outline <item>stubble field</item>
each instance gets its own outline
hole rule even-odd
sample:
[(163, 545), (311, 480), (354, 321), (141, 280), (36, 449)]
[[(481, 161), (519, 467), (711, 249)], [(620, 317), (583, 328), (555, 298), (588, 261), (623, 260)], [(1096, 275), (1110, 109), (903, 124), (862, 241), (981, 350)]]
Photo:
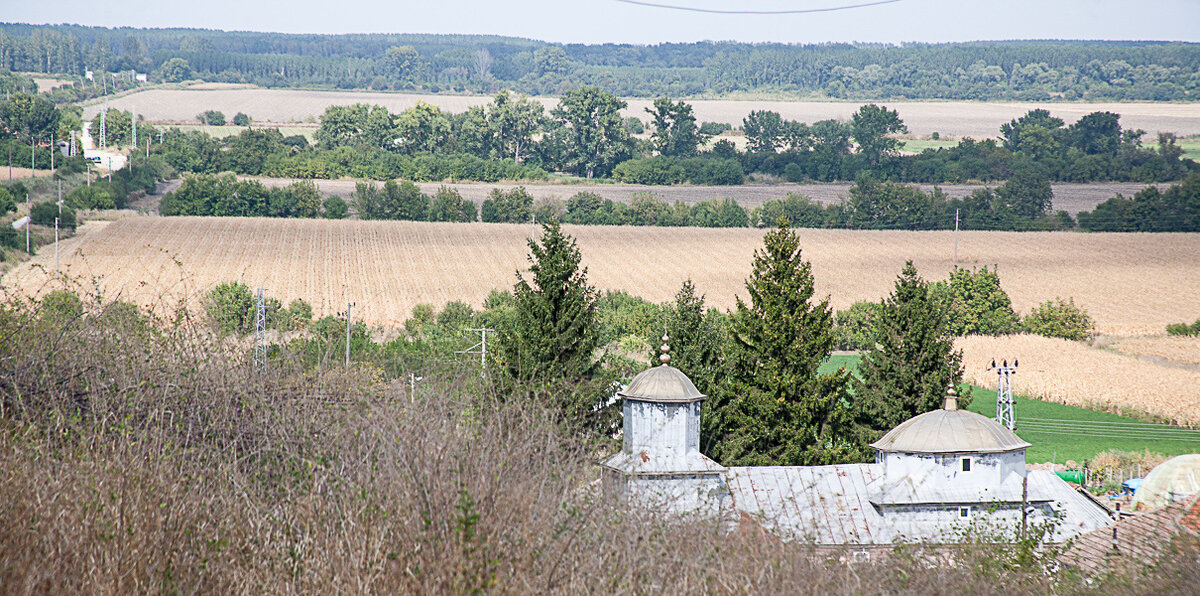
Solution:
[[(318, 117), (328, 106), (358, 103), (379, 104), (396, 113), (424, 101), (451, 112), (462, 112), (472, 106), (488, 104), (489, 96), (442, 95), (348, 91), (324, 91), (281, 89), (204, 89), (183, 89), (152, 89), (131, 94), (109, 101), (111, 107), (127, 110), (135, 107), (149, 121), (192, 121), (198, 113), (209, 109), (222, 111), (228, 116), (242, 111), (258, 121), (301, 122)], [(947, 101), (941, 102), (876, 101), (897, 110), (912, 134), (939, 134), (982, 138), (998, 136), (999, 126), (1031, 109), (1046, 109), (1069, 123), (1090, 112), (1111, 110), (1121, 115), (1124, 128), (1140, 128), (1150, 132), (1171, 131), (1185, 137), (1200, 134), (1200, 104), (1193, 103), (975, 102)], [(692, 100), (697, 120), (741, 124), (744, 117), (752, 110), (774, 110), (788, 119), (810, 122), (833, 118), (848, 119), (864, 101), (844, 102), (760, 100)], [(648, 99), (629, 99), (624, 115), (647, 119), (645, 109), (653, 103)], [(98, 102), (84, 108), (84, 118), (92, 119), (101, 107)], [(541, 96), (538, 100), (549, 108), (557, 104), (557, 98)]]
[[(132, 217), (93, 225), (60, 246), (62, 273), (86, 280), (96, 279), (108, 295), (164, 307), (198, 296), (221, 281), (240, 280), (286, 302), (299, 297), (311, 302), (318, 315), (336, 313), (352, 300), (366, 321), (383, 326), (401, 323), (418, 303), (440, 304), (457, 299), (479, 306), (491, 290), (512, 288), (515, 270), (525, 267), (530, 225), (264, 219)], [(998, 265), (1002, 283), (1020, 314), (1048, 299), (1072, 297), (1091, 313), (1102, 333), (1125, 335), (1160, 335), (1166, 323), (1194, 319), (1200, 306), (1200, 234), (1111, 234), (964, 232), (959, 234), (959, 264), (965, 266)], [(762, 230), (564, 226), (577, 239), (592, 283), (600, 288), (625, 290), (653, 301), (669, 301), (684, 279), (691, 278), (714, 306), (729, 308), (744, 289), (754, 250), (761, 246)], [(912, 259), (926, 279), (943, 279), (952, 266), (954, 232), (800, 230), (804, 258), (811, 261), (819, 295), (830, 295), (832, 307), (843, 310), (856, 300), (876, 300), (887, 294), (906, 259)], [(32, 262), (7, 274), (3, 286), (33, 293), (53, 287), (54, 250), (47, 246)]]

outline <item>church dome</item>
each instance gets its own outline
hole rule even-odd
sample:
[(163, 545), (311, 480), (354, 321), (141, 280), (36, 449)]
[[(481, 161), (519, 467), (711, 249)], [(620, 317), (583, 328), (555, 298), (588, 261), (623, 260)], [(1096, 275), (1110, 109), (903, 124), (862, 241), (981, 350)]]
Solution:
[(624, 390), (617, 394), (621, 397), (628, 400), (656, 402), (685, 403), (704, 400), (706, 396), (699, 392), (690, 379), (682, 372), (670, 366), (663, 364), (648, 369), (637, 375)]
[(924, 413), (909, 419), (891, 430), (870, 446), (879, 451), (886, 452), (921, 453), (997, 453), (1013, 451), (1031, 446), (1007, 428), (994, 420), (976, 413), (957, 409), (955, 397), (947, 398), (945, 408)]

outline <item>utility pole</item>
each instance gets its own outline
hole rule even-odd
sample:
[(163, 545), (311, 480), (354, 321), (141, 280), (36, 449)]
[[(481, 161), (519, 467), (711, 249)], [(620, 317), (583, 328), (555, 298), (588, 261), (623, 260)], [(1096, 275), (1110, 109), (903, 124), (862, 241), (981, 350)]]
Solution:
[(1005, 426), (1010, 430), (1015, 430), (1014, 401), (1012, 391), (1011, 376), (1016, 373), (1020, 361), (1016, 359), (1010, 367), (1005, 359), (998, 367), (993, 359), (987, 370), (997, 370), (998, 380), (996, 406), (996, 421)]
[(131, 114), (131, 144), (135, 149), (138, 145), (137, 136), (137, 116), (136, 107), (133, 106)]
[(345, 363), (348, 368), (350, 362), (350, 351), (351, 329), (351, 309), (356, 304), (352, 302), (348, 303), (347, 312), (346, 340), (345, 355)]
[(51, 140), (50, 147), (50, 168), (52, 172), (55, 168), (55, 154), (57, 150), (55, 142), (55, 136), (52, 131), (50, 139)]
[(26, 248), (27, 254), (32, 254), (31, 249), (30, 230), (32, 222), (29, 193), (26, 194), (26, 199), (27, 221), (25, 226), (26, 232)]
[[(59, 270), (59, 224), (60, 218), (56, 216), (55, 221), (55, 272), (57, 273)], [(61, 211), (61, 204), (60, 209)]]
[(261, 287), (257, 289), (255, 310), (256, 314), (255, 319), (255, 328), (254, 367), (259, 370), (265, 362), (265, 329), (266, 325), (265, 314), (265, 304), (264, 295), (265, 289)]
[(959, 209), (956, 209), (955, 220), (954, 245), (954, 268), (957, 268), (957, 248), (958, 242), (959, 220)]
[(481, 367), (485, 372), (486, 368), (487, 340), (489, 333), (494, 333), (494, 330), (489, 328), (470, 328), (463, 331), (480, 334), (480, 341), (467, 350), (456, 351), (455, 354), (480, 354)]
[(104, 150), (107, 146), (106, 132), (106, 117), (108, 109), (106, 102), (100, 114), (99, 135), (99, 148)]

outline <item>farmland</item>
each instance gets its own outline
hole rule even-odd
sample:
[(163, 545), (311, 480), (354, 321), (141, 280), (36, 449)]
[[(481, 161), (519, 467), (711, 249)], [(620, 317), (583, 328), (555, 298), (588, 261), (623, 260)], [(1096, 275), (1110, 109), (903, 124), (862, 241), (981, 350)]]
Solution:
[(1142, 357), (1153, 361), (1160, 360), (1170, 364), (1178, 364), (1193, 365), (1200, 370), (1200, 337), (1190, 336), (1151, 336), (1145, 337), (1122, 338), (1110, 344), (1109, 348), (1122, 353)]
[[(822, 204), (838, 203), (848, 197), (852, 182), (800, 184), (789, 183), (769, 184), (751, 184), (735, 186), (709, 186), (691, 185), (653, 186), (622, 184), (583, 184), (519, 183), (536, 199), (555, 199), (564, 201), (576, 193), (584, 191), (595, 193), (603, 198), (628, 203), (636, 192), (650, 192), (669, 202), (681, 201), (690, 205), (704, 200), (731, 197), (744, 207), (753, 209), (768, 200), (781, 198), (790, 193), (803, 194)], [(1094, 209), (1096, 205), (1119, 194), (1129, 197), (1147, 186), (1139, 183), (1095, 183), (1091, 184), (1057, 183), (1052, 185), (1054, 195), (1052, 208), (1073, 214)], [(493, 188), (507, 190), (519, 185), (515, 183), (448, 183), (443, 185), (456, 188), (463, 197), (476, 203), (481, 203)], [(354, 193), (358, 180), (343, 179), (339, 180), (314, 180), (321, 192), (347, 197)], [(950, 197), (963, 197), (984, 186), (978, 185), (940, 185), (940, 189)], [(296, 181), (292, 179), (259, 178), (266, 186), (285, 186)], [(417, 183), (425, 194), (434, 194), (443, 183)], [(925, 191), (933, 190), (934, 185), (917, 185)]]
[[(130, 94), (110, 102), (111, 107), (126, 110), (135, 108), (150, 121), (191, 121), (199, 113), (209, 109), (222, 111), (228, 116), (242, 111), (257, 121), (288, 122), (315, 122), (327, 106), (363, 103), (382, 105), (393, 112), (399, 112), (423, 101), (455, 113), (490, 102), (489, 96), (448, 95), (280, 89), (219, 89), (153, 89)], [(899, 112), (912, 134), (929, 134), (933, 132), (960, 137), (986, 138), (997, 136), (1000, 125), (1033, 109), (1046, 109), (1070, 123), (1091, 111), (1111, 111), (1121, 114), (1124, 128), (1175, 132), (1182, 136), (1200, 135), (1200, 105), (1192, 103), (975, 102), (953, 101), (924, 102), (888, 101), (883, 103)], [(778, 112), (786, 119), (810, 122), (832, 118), (847, 119), (863, 102), (857, 102), (690, 99), (697, 120), (739, 125), (751, 110), (770, 110)], [(651, 100), (630, 98), (623, 115), (646, 119)], [(93, 102), (84, 109), (85, 118), (92, 118), (102, 106)], [(557, 104), (557, 98), (541, 97), (539, 101), (549, 108)]]
[[(163, 307), (199, 294), (219, 282), (238, 279), (267, 289), (279, 299), (305, 298), (321, 315), (337, 312), (348, 301), (357, 301), (367, 322), (389, 326), (404, 321), (416, 304), (462, 300), (479, 305), (491, 290), (512, 287), (515, 271), (526, 266), (526, 241), (533, 229), (529, 225), (261, 219), (131, 217), (93, 227), (61, 245), (63, 272), (86, 280), (97, 276), (109, 294)], [(998, 265), (1002, 283), (1019, 313), (1054, 297), (1072, 297), (1096, 319), (1100, 332), (1127, 335), (1160, 334), (1167, 323), (1194, 318), (1200, 287), (1200, 235), (961, 232), (957, 243), (960, 266)], [(592, 283), (603, 289), (622, 289), (656, 302), (670, 299), (683, 280), (690, 277), (713, 305), (729, 309), (742, 286), (764, 231), (751, 229), (585, 227), (565, 226), (578, 240)], [(926, 278), (942, 279), (953, 266), (954, 232), (801, 230), (804, 257), (812, 262), (819, 295), (830, 295), (833, 308), (844, 309), (857, 300), (876, 300), (888, 293), (905, 260), (912, 259)], [(47, 287), (54, 251), (44, 250), (28, 265), (3, 278), (4, 285), (34, 292)]]
[(1014, 382), (1017, 392), (1048, 401), (1079, 407), (1118, 413), (1125, 412), (1145, 414), (1183, 424), (1200, 426), (1200, 370), (1167, 366), (1127, 355), (1092, 348), (1081, 343), (1030, 335), (995, 337), (974, 336), (957, 339), (956, 346), (963, 350), (966, 379), (974, 384), (995, 389), (996, 375), (985, 370), (992, 360), (1020, 360), (1021, 364)]

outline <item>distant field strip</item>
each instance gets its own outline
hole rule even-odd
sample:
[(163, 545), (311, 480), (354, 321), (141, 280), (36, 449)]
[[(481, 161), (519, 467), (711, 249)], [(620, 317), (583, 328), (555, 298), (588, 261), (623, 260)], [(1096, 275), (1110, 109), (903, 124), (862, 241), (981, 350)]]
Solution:
[[(300, 297), (312, 302), (318, 314), (335, 313), (351, 300), (367, 305), (359, 310), (371, 324), (398, 324), (408, 317), (415, 304), (462, 300), (479, 306), (490, 290), (512, 288), (516, 269), (525, 268), (530, 225), (228, 218), (179, 218), (133, 217), (94, 227), (63, 243), (60, 251), (63, 272), (85, 279), (100, 278), (102, 287), (144, 304), (164, 304), (201, 293), (221, 281), (241, 280), (285, 301)], [(1165, 324), (1194, 317), (1200, 286), (1200, 234), (1117, 234), (962, 232), (959, 238), (959, 263), (965, 267), (998, 264), (1001, 280), (1019, 313), (1054, 297), (1072, 297), (1092, 314), (1102, 332), (1125, 335), (1161, 334)], [(564, 226), (578, 240), (591, 281), (602, 289), (622, 289), (656, 302), (669, 300), (689, 276), (714, 306), (730, 308), (736, 294), (745, 297), (744, 278), (749, 274), (753, 252), (761, 246), (761, 230), (733, 229)], [(944, 278), (952, 266), (954, 232), (800, 230), (804, 258), (812, 261), (819, 295), (830, 294), (833, 307), (843, 309), (856, 300), (876, 300), (888, 294), (906, 258), (912, 259), (928, 279)], [(31, 261), (2, 278), (3, 286), (34, 292), (44, 290), (52, 276), (43, 269), (54, 269), (54, 251), (48, 246)]]
[[(423, 101), (456, 113), (490, 102), (490, 96), (441, 95), (347, 91), (323, 91), (284, 89), (150, 89), (112, 100), (111, 107), (128, 110), (134, 107), (150, 121), (187, 121), (206, 110), (219, 110), (230, 116), (241, 111), (254, 119), (281, 122), (301, 122), (321, 115), (327, 106), (362, 103), (383, 105), (393, 112), (399, 112)], [(1033, 109), (1046, 109), (1069, 123), (1090, 112), (1109, 111), (1121, 114), (1121, 125), (1127, 129), (1141, 128), (1150, 132), (1169, 131), (1184, 136), (1200, 134), (1200, 103), (1183, 103), (994, 102), (941, 101), (937, 102), (875, 101), (897, 111), (913, 134), (939, 133), (947, 135), (983, 138), (998, 136), (1000, 125)], [(773, 110), (788, 119), (811, 122), (827, 119), (848, 119), (865, 101), (844, 102), (760, 100), (690, 100), (698, 121), (711, 121), (740, 125), (745, 117), (753, 110)], [(623, 115), (647, 119), (645, 108), (652, 106), (651, 99), (627, 99), (628, 105)], [(96, 104), (85, 107), (85, 118), (93, 118), (101, 107)], [(549, 108), (557, 104), (557, 98), (543, 97), (537, 99)]]
[[(1132, 355), (1159, 358), (1172, 362), (1195, 365), (1200, 368), (1200, 337), (1190, 336), (1163, 336), (1138, 337), (1123, 339), (1111, 344), (1112, 348), (1120, 352)], [(1195, 308), (1200, 314), (1200, 304)]]
[[(1093, 348), (1081, 343), (1036, 336), (1021, 335), (996, 337), (967, 337), (956, 340), (956, 347), (963, 349), (966, 380), (977, 385), (994, 389), (997, 382), (996, 373), (986, 370), (992, 360), (1021, 361), (1017, 373), (1013, 378), (1014, 392), (1064, 404), (1119, 413), (1127, 410), (1146, 413), (1181, 424), (1200, 425), (1200, 371), (1163, 366), (1134, 357)], [(1036, 429), (1048, 432), (1072, 432), (1064, 421), (1048, 420), (1034, 421)], [(1138, 426), (1114, 426), (1106, 433), (1134, 435)], [(1171, 438), (1194, 440), (1194, 434), (1182, 434)]]

